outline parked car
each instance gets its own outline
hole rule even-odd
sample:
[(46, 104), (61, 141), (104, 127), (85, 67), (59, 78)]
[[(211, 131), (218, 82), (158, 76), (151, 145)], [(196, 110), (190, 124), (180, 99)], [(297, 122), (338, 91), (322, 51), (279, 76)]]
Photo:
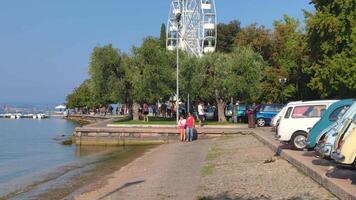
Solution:
[(282, 116), (285, 112), (287, 108), (285, 105), (280, 112), (272, 118), (271, 122), (271, 126), (276, 127), (279, 123), (280, 120)]
[(240, 105), (236, 107), (236, 114), (237, 118), (239, 121), (243, 121), (247, 120), (247, 111), (246, 113), (247, 105), (245, 104), (238, 104)]
[(229, 105), (228, 103), (225, 107), (225, 111), (224, 109), (225, 116), (227, 119), (228, 120), (232, 117), (233, 113), (233, 105), (229, 103)]
[(312, 101), (292, 102), (287, 105), (287, 109), (284, 115), (281, 119), (278, 128), (276, 137), (283, 142), (288, 142), (294, 149), (301, 150), (305, 148), (305, 143), (308, 133), (321, 117), (325, 111), (332, 103), (336, 102), (336, 100), (321, 100), (319, 101)]
[(217, 117), (217, 110), (215, 106), (208, 106), (205, 111), (205, 116), (206, 120), (215, 120)]
[(322, 157), (326, 158), (331, 156), (331, 154), (334, 150), (334, 144), (339, 134), (346, 134), (345, 132), (348, 128), (356, 114), (356, 103), (354, 103), (344, 115), (344, 116), (337, 121), (334, 126), (329, 127), (328, 131), (323, 131), (324, 134), (320, 135), (317, 139), (317, 145), (315, 148), (316, 152)]
[[(344, 134), (340, 134), (336, 141), (335, 140), (334, 147), (335, 151), (331, 154), (331, 158), (335, 160), (336, 162), (349, 165), (353, 165), (356, 170), (356, 123), (356, 119), (354, 116), (353, 120), (348, 129)], [(349, 132), (348, 136), (347, 132)]]
[(285, 105), (277, 104), (261, 104), (256, 114), (256, 122), (258, 126), (262, 127), (268, 125), (270, 125), (273, 117), (277, 115), (282, 109), (284, 106)]
[(313, 150), (317, 144), (317, 140), (318, 136), (322, 133), (322, 131), (334, 123), (345, 114), (345, 113), (348, 109), (353, 103), (353, 99), (344, 99), (346, 100), (341, 100), (334, 103), (330, 105), (330, 106), (325, 112), (323, 116), (313, 127), (309, 132), (308, 135), (306, 142), (306, 146), (309, 150)]

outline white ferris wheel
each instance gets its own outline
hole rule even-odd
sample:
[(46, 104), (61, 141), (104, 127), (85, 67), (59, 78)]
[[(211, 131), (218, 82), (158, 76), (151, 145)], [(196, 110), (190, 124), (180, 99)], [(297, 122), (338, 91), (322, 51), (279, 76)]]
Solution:
[(167, 39), (166, 44), (168, 50), (172, 50), (176, 49), (178, 43), (178, 48), (196, 56), (201, 56), (205, 53), (214, 52), (216, 48), (217, 32), (217, 27), (216, 10), (214, 0), (171, 0), (170, 12), (167, 25)]

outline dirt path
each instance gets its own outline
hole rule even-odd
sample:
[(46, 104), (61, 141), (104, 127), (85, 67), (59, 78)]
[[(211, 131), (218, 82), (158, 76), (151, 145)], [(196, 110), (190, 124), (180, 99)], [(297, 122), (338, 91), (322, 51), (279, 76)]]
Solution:
[(201, 170), (204, 164), (210, 141), (211, 140), (201, 140), (191, 143), (174, 143), (163, 145), (155, 149), (113, 174), (106, 185), (98, 190), (87, 193), (77, 197), (78, 200), (99, 199), (109, 200), (116, 199), (185, 199), (183, 200), (195, 199), (195, 195), (200, 184)]

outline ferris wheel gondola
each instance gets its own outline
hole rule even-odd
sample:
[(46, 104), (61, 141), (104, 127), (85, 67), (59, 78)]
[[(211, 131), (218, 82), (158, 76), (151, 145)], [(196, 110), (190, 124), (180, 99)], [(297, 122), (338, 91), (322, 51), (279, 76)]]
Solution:
[[(217, 33), (217, 29), (216, 10), (214, 0), (171, 0), (170, 12), (167, 25), (167, 39), (166, 44), (168, 50), (173, 50), (177, 47), (189, 53), (197, 56), (201, 56), (205, 53), (214, 52), (216, 48)], [(181, 20), (177, 20), (178, 17)]]

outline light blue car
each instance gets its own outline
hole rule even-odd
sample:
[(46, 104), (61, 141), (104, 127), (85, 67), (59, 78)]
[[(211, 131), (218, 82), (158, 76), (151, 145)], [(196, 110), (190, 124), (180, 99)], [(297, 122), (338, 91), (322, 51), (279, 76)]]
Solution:
[(345, 99), (336, 102), (330, 105), (328, 109), (326, 110), (321, 118), (313, 127), (309, 132), (308, 135), (306, 142), (306, 147), (307, 145), (308, 150), (313, 150), (314, 148), (317, 144), (317, 140), (319, 136), (325, 134), (322, 130), (329, 130), (327, 129), (333, 127), (337, 124), (335, 122), (345, 114), (349, 107), (353, 104), (354, 100), (352, 99)]
[(334, 144), (338, 134), (343, 133), (347, 128), (350, 123), (356, 116), (356, 103), (353, 103), (349, 110), (344, 114), (342, 118), (338, 119), (334, 124), (330, 125), (327, 129), (323, 130), (322, 134), (317, 139), (318, 143), (315, 149), (318, 154), (322, 157), (330, 157), (332, 152), (334, 151)]

